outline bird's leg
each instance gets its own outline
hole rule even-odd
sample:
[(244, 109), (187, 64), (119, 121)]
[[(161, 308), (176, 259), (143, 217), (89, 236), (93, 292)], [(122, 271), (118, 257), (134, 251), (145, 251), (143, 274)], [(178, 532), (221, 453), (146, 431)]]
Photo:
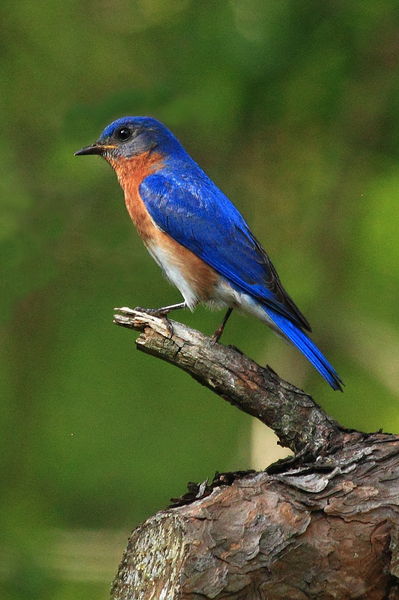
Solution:
[(212, 339), (215, 343), (218, 342), (224, 330), (226, 324), (232, 312), (233, 308), (229, 307), (227, 311), (221, 324), (216, 330), (213, 335)]
[(174, 310), (180, 309), (187, 308), (186, 302), (183, 302), (175, 304), (158, 308), (150, 308), (136, 307), (135, 310), (143, 312), (157, 317), (161, 317), (165, 316), (170, 312)]

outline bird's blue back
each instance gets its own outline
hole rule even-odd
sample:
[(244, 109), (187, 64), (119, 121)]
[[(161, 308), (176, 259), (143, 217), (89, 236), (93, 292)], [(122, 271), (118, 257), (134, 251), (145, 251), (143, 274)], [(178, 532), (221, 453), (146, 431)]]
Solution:
[(243, 217), (232, 203), (185, 151), (181, 151), (175, 155), (169, 155), (166, 159), (164, 167), (146, 178), (140, 185), (140, 194), (147, 208), (157, 225), (177, 241), (193, 252), (229, 281), (237, 290), (246, 293), (290, 319), (300, 327), (310, 329), (308, 323), (283, 288), (272, 264), (265, 252), (254, 237)]

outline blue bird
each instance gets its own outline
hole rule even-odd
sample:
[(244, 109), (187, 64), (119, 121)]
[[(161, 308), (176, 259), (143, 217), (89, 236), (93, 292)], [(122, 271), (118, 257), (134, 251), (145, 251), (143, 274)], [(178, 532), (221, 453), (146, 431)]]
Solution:
[(224, 194), (189, 155), (175, 136), (160, 121), (147, 117), (125, 117), (115, 121), (106, 127), (97, 142), (78, 151), (76, 155), (102, 155), (115, 170), (125, 196), (126, 206), (131, 218), (151, 255), (163, 270), (167, 277), (181, 292), (184, 302), (154, 310), (154, 313), (163, 315), (177, 308), (194, 308), (199, 302), (215, 308), (228, 307), (227, 312), (222, 324), (215, 333), (214, 340), (218, 341), (232, 310), (236, 308), (255, 316), (267, 324), (277, 333), (298, 348), (334, 390), (342, 390), (342, 381), (333, 367), (305, 332), (311, 330), (308, 322), (284, 289), (270, 258), (252, 233), (242, 215)]

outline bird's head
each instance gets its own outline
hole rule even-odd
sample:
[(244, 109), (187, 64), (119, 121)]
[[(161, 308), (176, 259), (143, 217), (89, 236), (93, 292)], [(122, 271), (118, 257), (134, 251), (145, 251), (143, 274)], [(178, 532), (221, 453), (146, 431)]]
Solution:
[(154, 151), (162, 155), (167, 154), (179, 153), (183, 150), (179, 142), (169, 130), (161, 123), (155, 119), (148, 117), (123, 117), (113, 122), (105, 128), (98, 139), (94, 144), (85, 147), (75, 153), (75, 155), (100, 155), (107, 159), (109, 162), (114, 163), (121, 159), (129, 159), (147, 153)]

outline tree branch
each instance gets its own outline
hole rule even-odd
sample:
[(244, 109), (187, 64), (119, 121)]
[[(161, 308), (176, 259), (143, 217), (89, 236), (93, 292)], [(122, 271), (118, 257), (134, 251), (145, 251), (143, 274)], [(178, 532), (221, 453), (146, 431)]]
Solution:
[(327, 453), (334, 447), (341, 445), (347, 440), (349, 432), (341, 427), (331, 418), (305, 393), (282, 379), (269, 367), (262, 367), (244, 355), (234, 347), (228, 347), (213, 342), (211, 338), (180, 323), (156, 317), (140, 311), (122, 307), (114, 317), (114, 322), (119, 325), (133, 329), (141, 333), (136, 342), (138, 349), (173, 364), (187, 372), (198, 381), (241, 410), (257, 418), (266, 425), (274, 430), (282, 446), (288, 447), (296, 453), (305, 452), (316, 457), (320, 452)]
[(111, 600), (328, 600), (333, 599), (399, 600), (399, 437), (383, 433), (367, 434), (343, 429), (303, 392), (279, 378), (269, 367), (263, 368), (233, 348), (213, 343), (210, 338), (181, 324), (157, 318), (136, 310), (120, 309), (114, 319), (117, 324), (140, 331), (136, 346), (141, 350), (174, 364), (242, 410), (256, 417), (275, 431), (283, 444), (298, 453), (293, 460), (280, 462), (259, 473), (249, 472), (217, 474), (212, 483), (189, 484), (189, 493), (174, 502), (169, 509), (159, 512), (133, 531), (112, 588)]

